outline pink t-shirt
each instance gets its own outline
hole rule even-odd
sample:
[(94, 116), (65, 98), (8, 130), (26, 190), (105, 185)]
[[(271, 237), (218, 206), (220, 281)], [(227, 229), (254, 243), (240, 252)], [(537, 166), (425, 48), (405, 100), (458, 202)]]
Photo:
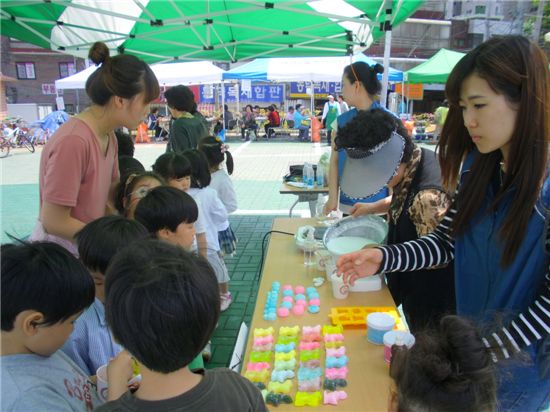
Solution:
[(118, 151), (116, 137), (111, 133), (106, 154), (102, 153), (100, 144), (94, 133), (84, 121), (76, 118), (72, 118), (60, 127), (45, 146), (41, 155), (39, 184), (41, 206), (44, 201), (54, 204), (71, 207), (71, 216), (85, 223), (89, 222), (105, 215), (105, 210), (111, 184), (119, 179), (119, 174), (117, 156)]

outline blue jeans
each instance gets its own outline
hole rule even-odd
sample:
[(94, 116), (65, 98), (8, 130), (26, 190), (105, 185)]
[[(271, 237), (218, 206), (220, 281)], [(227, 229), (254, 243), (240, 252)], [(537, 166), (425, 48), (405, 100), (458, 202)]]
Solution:
[[(524, 365), (517, 362), (501, 365), (497, 370), (497, 378), (500, 379), (497, 396), (498, 401), (497, 410), (504, 412), (525, 412), (546, 411), (550, 410), (550, 378), (542, 379), (539, 376), (538, 366), (532, 363)], [(531, 358), (534, 359), (535, 350), (532, 347), (528, 352)]]

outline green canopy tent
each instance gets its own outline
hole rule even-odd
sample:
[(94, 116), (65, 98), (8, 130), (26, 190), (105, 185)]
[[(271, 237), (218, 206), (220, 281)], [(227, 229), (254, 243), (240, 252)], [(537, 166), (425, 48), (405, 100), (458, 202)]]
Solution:
[(422, 4), (424, 0), (332, 0), (302, 1), (292, 0), (267, 2), (252, 0), (224, 1), (156, 0), (5, 0), (0, 3), (2, 34), (44, 47), (83, 57), (95, 41), (104, 41), (114, 51), (136, 55), (149, 63), (183, 60), (235, 61), (259, 57), (308, 56), (333, 56), (354, 54), (363, 50), (383, 34), (379, 27), (385, 16), (385, 8), (393, 7), (393, 26), (397, 25), (409, 16)]
[(409, 70), (404, 73), (404, 80), (409, 83), (446, 83), (448, 76), (454, 67), (465, 54), (463, 53), (453, 51), (443, 48), (428, 60)]

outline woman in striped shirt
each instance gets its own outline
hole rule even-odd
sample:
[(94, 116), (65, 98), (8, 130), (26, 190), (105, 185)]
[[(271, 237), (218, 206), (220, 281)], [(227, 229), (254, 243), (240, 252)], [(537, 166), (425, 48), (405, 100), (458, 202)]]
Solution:
[(358, 252), (341, 257), (337, 264), (346, 282), (352, 283), (358, 278), (381, 272), (412, 271), (445, 263), (454, 259), (457, 313), (481, 321), (491, 321), (496, 312), (503, 317), (507, 326), (485, 338), (484, 342), (494, 356), (509, 357), (510, 353), (524, 347), (531, 361), (528, 365), (508, 364), (499, 368), (499, 405), (502, 410), (516, 411), (539, 410), (550, 405), (550, 341), (548, 337), (550, 309), (550, 256), (544, 246), (549, 236), (544, 224), (550, 205), (550, 179), (548, 175), (548, 139), (550, 135), (549, 94), (550, 79), (547, 58), (539, 47), (519, 35), (492, 38), (471, 51), (455, 66), (446, 84), (446, 94), (451, 106), (441, 134), (439, 157), (445, 186), (456, 191), (455, 201), (441, 223), (433, 233), (413, 241)]

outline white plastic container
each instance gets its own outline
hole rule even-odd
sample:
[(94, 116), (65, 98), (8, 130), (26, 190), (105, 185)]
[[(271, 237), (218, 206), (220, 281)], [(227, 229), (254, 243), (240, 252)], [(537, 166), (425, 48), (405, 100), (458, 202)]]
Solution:
[(394, 344), (400, 345), (404, 345), (410, 349), (415, 343), (415, 337), (411, 333), (404, 331), (397, 331), (394, 330), (387, 332), (383, 335), (384, 353), (384, 358), (386, 362), (390, 363), (392, 354), (391, 349)]
[(350, 285), (350, 292), (364, 292), (377, 291), (382, 288), (382, 281), (380, 275), (371, 276), (355, 280), (355, 282), (353, 286)]
[(379, 345), (383, 345), (383, 337), (385, 333), (393, 329), (395, 325), (395, 319), (390, 315), (386, 313), (382, 312), (376, 312), (370, 314), (366, 316), (367, 332), (367, 339), (372, 343)]

